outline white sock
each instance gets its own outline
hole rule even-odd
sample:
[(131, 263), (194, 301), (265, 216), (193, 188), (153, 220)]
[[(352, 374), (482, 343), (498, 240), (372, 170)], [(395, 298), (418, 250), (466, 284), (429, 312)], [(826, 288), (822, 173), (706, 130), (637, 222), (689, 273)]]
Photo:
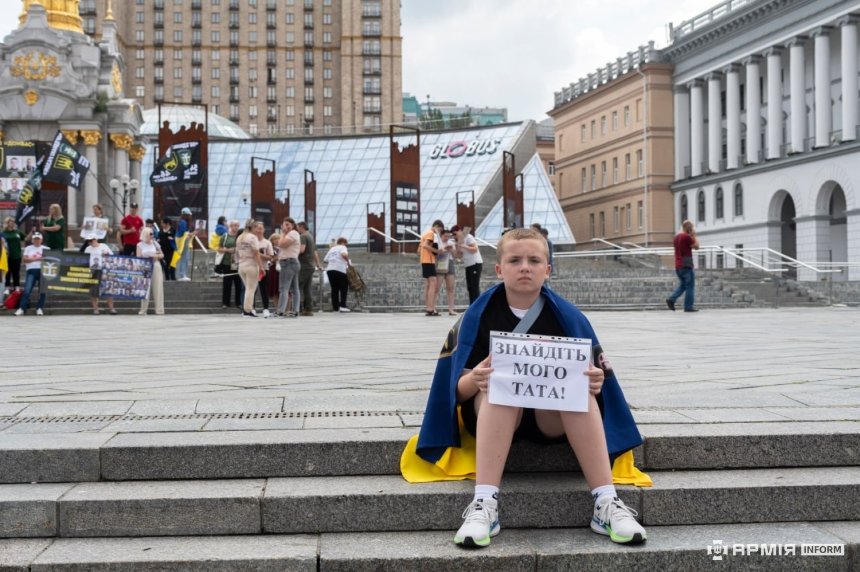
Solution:
[(494, 486), (490, 485), (476, 485), (475, 488), (474, 500), (485, 499), (493, 499), (498, 500), (499, 494), (499, 487)]
[(613, 484), (598, 487), (592, 490), (591, 493), (595, 502), (598, 503), (601, 498), (605, 496), (609, 496), (613, 498), (617, 497), (617, 493)]

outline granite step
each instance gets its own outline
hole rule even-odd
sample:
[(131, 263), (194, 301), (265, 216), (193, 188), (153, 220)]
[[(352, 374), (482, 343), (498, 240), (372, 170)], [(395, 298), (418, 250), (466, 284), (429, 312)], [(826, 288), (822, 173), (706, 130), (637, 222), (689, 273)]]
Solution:
[[(473, 496), (473, 481), (409, 484), (399, 476), (370, 476), (312, 477), (190, 481), (146, 481), (0, 485), (0, 537), (16, 538), (37, 537), (190, 536), (257, 534), (300, 534), (324, 532), (363, 532), (453, 530), (459, 526), (461, 512)], [(743, 469), (715, 471), (652, 471), (653, 488), (618, 487), (620, 498), (637, 511), (645, 525), (688, 525), (840, 520), (860, 520), (860, 471), (857, 466), (818, 468)], [(508, 528), (564, 528), (588, 526), (594, 504), (580, 473), (512, 473), (503, 478), (502, 516)]]
[[(12, 572), (77, 572), (99, 570), (122, 572), (284, 572), (413, 572), (460, 570), (512, 572), (554, 570), (613, 571), (642, 570), (687, 571), (717, 568), (782, 572), (789, 570), (849, 571), (860, 567), (860, 522), (794, 522), (790, 523), (649, 527), (649, 540), (643, 545), (629, 547), (616, 545), (586, 529), (504, 529), (485, 550), (464, 550), (452, 543), (453, 531), (231, 536), (0, 540), (0, 570)], [(844, 556), (801, 556), (801, 545), (810, 543), (844, 545)], [(756, 547), (756, 553), (747, 553), (748, 545)]]
[[(248, 429), (281, 426), (289, 429), (256, 430), (99, 433), (18, 434), (6, 432), (0, 443), (0, 483), (60, 482), (185, 479), (216, 479), (356, 475), (399, 475), (399, 461), (405, 442), (418, 431), (417, 427), (341, 429), (300, 429), (293, 418), (246, 418)], [(698, 424), (640, 424), (645, 443), (634, 452), (638, 466), (644, 470), (849, 466), (860, 465), (860, 421), (789, 422)], [(508, 463), (507, 472), (576, 471), (578, 466), (568, 445), (539, 446), (522, 442), (514, 444)], [(126, 424), (131, 430), (148, 424), (149, 429), (167, 428), (183, 419), (139, 419), (134, 416), (115, 416), (117, 424)], [(238, 427), (244, 420), (230, 420)]]

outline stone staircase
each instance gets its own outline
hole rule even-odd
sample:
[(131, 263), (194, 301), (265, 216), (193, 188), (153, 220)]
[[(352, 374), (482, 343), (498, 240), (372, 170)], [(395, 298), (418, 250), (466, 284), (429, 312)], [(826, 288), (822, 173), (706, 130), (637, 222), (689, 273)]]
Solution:
[[(720, 564), (734, 570), (857, 570), (860, 564), (860, 422), (772, 423), (641, 425), (646, 441), (636, 452), (637, 464), (655, 480), (652, 488), (619, 487), (621, 498), (639, 512), (650, 537), (643, 547), (619, 547), (587, 529), (593, 503), (568, 447), (515, 444), (508, 464), (501, 503), (502, 532), (486, 550), (462, 550), (453, 545), (452, 536), (471, 497), (472, 481), (408, 485), (399, 475), (399, 454), (415, 427), (392, 428), (150, 433), (4, 434), (0, 450), (0, 518), (0, 571), (156, 570), (310, 570), (700, 570)], [(801, 543), (845, 544), (845, 557), (800, 557)], [(730, 550), (718, 564), (710, 552), (722, 545)], [(733, 545), (755, 545), (755, 554), (739, 555)]]
[[(658, 260), (633, 262), (627, 260), (558, 258), (550, 284), (552, 288), (585, 310), (665, 309), (665, 298), (678, 285), (674, 271), (660, 266)], [(726, 308), (828, 305), (832, 298), (816, 284), (808, 285), (747, 269), (743, 270), (697, 271), (696, 305), (701, 308)], [(423, 311), (423, 281), (415, 254), (371, 254), (355, 248), (350, 254), (366, 285), (366, 291), (359, 296), (350, 292), (348, 306), (374, 312)], [(165, 307), (169, 314), (235, 313), (235, 309), (221, 310), (221, 279), (210, 275), (211, 261), (201, 253), (196, 254), (193, 282), (165, 282)], [(87, 314), (91, 312), (87, 297), (51, 294), (46, 309), (47, 314)], [(462, 269), (457, 267), (455, 308), (462, 310), (469, 304)], [(317, 273), (314, 285), (315, 305), (329, 310), (329, 287), (322, 284), (322, 277)], [(484, 252), (483, 290), (497, 283), (493, 267), (494, 252)], [(849, 284), (832, 286), (841, 297), (834, 295), (833, 300), (860, 301), (860, 290)], [(116, 308), (122, 313), (137, 313), (139, 302), (116, 300)], [(448, 300), (444, 291), (440, 294), (438, 306), (445, 309)]]

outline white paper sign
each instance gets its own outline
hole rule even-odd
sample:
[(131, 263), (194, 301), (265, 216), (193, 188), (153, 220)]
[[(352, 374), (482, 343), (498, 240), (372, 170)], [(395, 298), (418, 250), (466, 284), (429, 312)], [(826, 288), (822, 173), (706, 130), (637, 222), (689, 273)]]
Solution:
[(107, 218), (93, 217), (84, 217), (80, 234), (83, 239), (87, 239), (96, 238), (100, 240), (106, 237), (109, 226), (109, 222)]
[(584, 375), (591, 361), (591, 340), (587, 339), (519, 334), (490, 331), (492, 373), (489, 380), (489, 402), (494, 404), (548, 410), (588, 412), (588, 378)]

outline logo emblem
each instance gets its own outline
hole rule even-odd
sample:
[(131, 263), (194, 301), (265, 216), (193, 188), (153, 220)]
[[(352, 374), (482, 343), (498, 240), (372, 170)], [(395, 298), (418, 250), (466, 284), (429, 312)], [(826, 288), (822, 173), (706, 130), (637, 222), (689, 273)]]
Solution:
[(60, 270), (60, 260), (55, 258), (44, 258), (42, 262), (41, 271), (43, 277), (48, 281), (52, 281), (58, 278)]

